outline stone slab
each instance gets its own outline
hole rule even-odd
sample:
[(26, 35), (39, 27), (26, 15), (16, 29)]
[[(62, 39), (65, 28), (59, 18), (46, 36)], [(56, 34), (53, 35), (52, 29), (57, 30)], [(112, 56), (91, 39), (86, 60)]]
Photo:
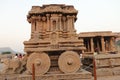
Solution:
[(120, 80), (120, 76), (105, 76), (103, 77), (98, 77), (97, 80)]
[(112, 69), (110, 68), (101, 68), (96, 70), (97, 76), (112, 76), (113, 74)]
[[(50, 74), (42, 75), (40, 76), (41, 75), (36, 75), (36, 79), (34, 80), (92, 80), (92, 74), (91, 73), (86, 71), (82, 71), (82, 72), (73, 73), (67, 74)], [(17, 75), (0, 75), (0, 80), (6, 80), (4, 79), (11, 80), (32, 80), (32, 75), (25, 75), (19, 74)]]
[(100, 60), (96, 60), (96, 67), (98, 68), (105, 67), (109, 67), (110, 65), (110, 60), (108, 59), (98, 59)]
[(116, 75), (120, 75), (120, 67), (114, 67), (113, 69), (113, 73), (116, 77)]
[[(47, 75), (49, 74), (41, 76), (37, 75), (36, 76), (36, 80), (80, 80), (78, 79), (83, 80), (91, 80), (92, 78), (92, 77), (91, 73), (87, 72), (82, 72), (84, 73), (78, 73), (64, 74), (51, 74)], [(32, 76), (30, 75), (20, 75), (19, 78), (19, 80), (32, 80)]]
[(95, 56), (95, 59), (100, 59), (109, 58), (107, 59), (114, 58), (120, 58), (120, 54), (119, 53), (117, 54), (100, 54)]

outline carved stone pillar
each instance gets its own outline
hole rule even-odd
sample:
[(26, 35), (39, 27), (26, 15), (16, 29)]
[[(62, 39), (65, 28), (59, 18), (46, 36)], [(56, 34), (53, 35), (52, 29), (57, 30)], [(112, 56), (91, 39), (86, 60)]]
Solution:
[(90, 44), (88, 39), (87, 43), (88, 53), (90, 50)]
[(72, 22), (71, 25), (72, 23), (71, 27), (71, 31), (74, 32), (75, 32), (74, 24), (75, 20), (74, 22), (75, 18), (75, 16), (73, 14), (72, 18)]
[(31, 32), (33, 33), (35, 30), (35, 22), (36, 21), (32, 20), (31, 25)]
[(115, 46), (114, 41), (115, 41), (114, 37), (111, 37), (110, 40), (110, 50), (113, 51), (115, 50)]
[(112, 38), (110, 38), (110, 50), (112, 50)]
[(63, 31), (67, 31), (66, 22), (66, 18), (67, 17), (63, 16)]
[(67, 27), (68, 31), (71, 31), (72, 29), (72, 17), (68, 15), (67, 18)]
[(56, 18), (55, 22), (56, 20), (56, 27), (55, 25), (56, 31), (59, 31), (59, 25), (58, 18)]
[(69, 16), (68, 14), (67, 19), (67, 23), (68, 31), (73, 32), (75, 31), (74, 26), (74, 22), (75, 16), (73, 15), (74, 16)]
[(42, 27), (41, 16), (39, 16), (37, 22), (37, 28), (38, 32), (42, 32)]
[(33, 33), (35, 30), (35, 20), (33, 15), (31, 18), (31, 32)]
[(94, 47), (93, 38), (90, 38), (90, 42), (91, 48), (91, 52), (94, 52)]
[(50, 14), (46, 14), (47, 18), (47, 31), (50, 31)]
[(60, 14), (59, 17), (59, 31), (63, 30), (62, 29), (62, 25), (61, 20), (62, 14)]
[(43, 32), (46, 31), (46, 17), (44, 16), (42, 17), (43, 25)]
[(107, 39), (105, 42), (105, 50), (108, 51), (109, 51), (109, 43)]
[(52, 20), (52, 16), (50, 19), (50, 31), (54, 30), (53, 29)]
[(105, 52), (105, 43), (104, 45), (105, 41), (104, 43), (104, 37), (101, 37), (101, 42), (102, 52)]

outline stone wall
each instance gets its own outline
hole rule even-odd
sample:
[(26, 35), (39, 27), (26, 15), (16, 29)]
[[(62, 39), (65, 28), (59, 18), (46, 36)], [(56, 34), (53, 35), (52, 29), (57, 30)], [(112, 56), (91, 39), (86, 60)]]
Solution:
[(102, 54), (100, 55), (96, 55), (95, 57), (96, 65), (96, 69), (97, 77), (110, 76), (116, 76), (120, 75), (120, 54)]

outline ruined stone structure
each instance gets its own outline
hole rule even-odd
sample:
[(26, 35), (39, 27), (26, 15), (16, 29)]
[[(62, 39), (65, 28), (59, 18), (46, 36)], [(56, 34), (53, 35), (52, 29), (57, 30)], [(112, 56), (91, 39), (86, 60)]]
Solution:
[(107, 76), (110, 75), (108, 76), (116, 75), (120, 75), (120, 54), (113, 54), (111, 55), (97, 55), (96, 58), (97, 74), (99, 76)]
[(85, 52), (86, 54), (93, 53), (97, 51), (100, 53), (115, 53), (117, 51), (115, 45), (115, 40), (117, 36), (117, 35), (113, 33), (110, 31), (103, 31), (99, 32), (84, 32), (79, 34), (79, 39), (83, 38), (82, 39), (84, 40), (84, 44), (86, 48)]
[[(28, 58), (26, 66), (27, 70), (31, 75), (32, 73), (32, 65), (35, 64), (35, 74), (37, 75), (54, 74), (54, 77), (56, 73), (59, 74), (61, 74), (56, 76), (59, 76), (54, 79), (56, 80), (59, 79), (64, 79), (64, 80), (68, 79), (72, 79), (72, 80), (76, 79), (80, 79), (83, 77), (80, 75), (90, 75), (83, 80), (87, 80), (91, 78), (91, 75), (88, 71), (87, 73), (79, 72), (81, 68), (81, 64), (79, 55), (82, 53), (84, 53), (85, 48), (84, 46), (83, 39), (78, 39), (78, 36), (74, 27), (74, 23), (77, 19), (76, 16), (78, 12), (73, 6), (69, 5), (65, 5), (61, 4), (57, 5), (58, 4), (51, 4), (53, 5), (34, 6), (32, 8), (29, 12), (27, 16), (27, 19), (30, 24), (31, 22), (31, 38), (27, 41), (24, 42), (25, 47), (24, 51), (28, 54)], [(60, 78), (58, 77), (61, 75), (64, 76), (64, 78)], [(46, 80), (50, 80), (48, 76), (48, 79)], [(51, 78), (51, 80), (52, 80), (55, 78)], [(72, 76), (75, 75), (77, 76)], [(69, 74), (70, 73), (72, 74)], [(67, 77), (68, 76), (70, 77)]]
[[(79, 39), (83, 39), (84, 40), (84, 44), (86, 48), (85, 52), (84, 53), (86, 59), (84, 59), (84, 63), (82, 64), (85, 66), (87, 66), (93, 63), (91, 62), (94, 57), (96, 68), (95, 73), (96, 71), (96, 76), (97, 80), (109, 80), (107, 79), (114, 80), (119, 80), (120, 74), (120, 55), (117, 49), (116, 48), (116, 44), (115, 46), (116, 40), (116, 38), (119, 39), (119, 35), (115, 33), (113, 33), (110, 31), (103, 31), (99, 32), (84, 32), (79, 34)], [(99, 54), (94, 56), (90, 56), (88, 55), (93, 55), (94, 52), (98, 52)], [(93, 71), (92, 69), (91, 73)], [(96, 49), (97, 47), (97, 51)], [(94, 66), (93, 68), (95, 68)]]
[(120, 77), (120, 54), (110, 54), (104, 55), (106, 54), (99, 54), (101, 55), (97, 55), (95, 56), (96, 66), (97, 80), (107, 80), (108, 78), (106, 77), (112, 78), (109, 80), (119, 80), (119, 78), (114, 78), (118, 76)]
[[(77, 19), (77, 16), (76, 18), (78, 12), (74, 7), (70, 5), (58, 4), (50, 4), (52, 5), (34, 6), (32, 8), (27, 15), (27, 19), (31, 26), (31, 38), (27, 41), (24, 42), (24, 46), (25, 46), (24, 50), (27, 54), (24, 58), (24, 59), (17, 62), (15, 61), (10, 60), (6, 60), (3, 62), (7, 65), (5, 71), (6, 73), (11, 73), (10, 75), (7, 74), (7, 79), (6, 76), (4, 75), (0, 75), (0, 80), (6, 80), (4, 79), (15, 80), (34, 80), (32, 79), (33, 69), (33, 65), (35, 68), (35, 80), (93, 80), (94, 75), (94, 73), (92, 77), (93, 69), (93, 61), (92, 63), (93, 57), (96, 65), (97, 80), (109, 80), (105, 78), (107, 77), (105, 76), (110, 77), (110, 80), (119, 80), (119, 78), (117, 79), (112, 77), (120, 76), (120, 54), (105, 54), (108, 53), (116, 53), (115, 40), (118, 36), (110, 31), (96, 32), (84, 32), (76, 35), (76, 31), (74, 27), (74, 24)], [(90, 56), (84, 56), (84, 59), (80, 60), (80, 54), (92, 55), (92, 57)], [(87, 68), (91, 68), (91, 72), (86, 71), (86, 66), (87, 64)], [(94, 51), (95, 52), (101, 53), (98, 55), (93, 55)], [(12, 73), (19, 73), (20, 74), (15, 74), (11, 76)], [(81, 61), (86, 63), (81, 64)], [(10, 61), (12, 65), (9, 65)], [(20, 75), (23, 73), (25, 75)], [(104, 79), (102, 78), (105, 77)]]
[(114, 33), (117, 35), (116, 40), (116, 46), (119, 53), (120, 53), (120, 33)]

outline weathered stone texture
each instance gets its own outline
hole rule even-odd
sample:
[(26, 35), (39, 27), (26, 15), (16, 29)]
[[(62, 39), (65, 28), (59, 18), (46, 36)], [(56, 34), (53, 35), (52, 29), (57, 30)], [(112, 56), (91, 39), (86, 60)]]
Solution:
[(118, 67), (116, 67), (112, 68), (113, 74), (114, 75), (120, 75), (120, 66)]
[[(39, 76), (41, 75), (36, 75), (35, 78), (35, 80), (92, 80), (92, 77), (90, 72), (84, 71), (79, 73), (77, 72), (78, 73), (64, 74), (49, 74), (43, 75)], [(9, 80), (32, 80), (32, 75), (24, 75), (20, 74), (22, 75), (0, 75), (0, 80), (5, 80), (5, 78)]]
[[(111, 53), (116, 53), (117, 51), (115, 44), (115, 40), (117, 36), (116, 34), (111, 31), (101, 31), (97, 32), (85, 32), (79, 33), (79, 38), (82, 38), (84, 40), (84, 44), (86, 48), (85, 53), (88, 55), (92, 55), (94, 52), (98, 52), (99, 54), (104, 53), (102, 54)], [(90, 54), (91, 52), (92, 54)]]
[(112, 76), (113, 75), (112, 70), (111, 68), (101, 68), (96, 70), (97, 76), (97, 77), (102, 76)]
[[(91, 73), (83, 71), (84, 72), (78, 72), (80, 69), (81, 68), (80, 53), (84, 53), (84, 51), (86, 48), (84, 46), (83, 39), (78, 39), (78, 34), (77, 34), (75, 29), (74, 24), (77, 19), (77, 15), (78, 11), (71, 5), (55, 4), (50, 4), (52, 5), (34, 6), (32, 8), (27, 15), (27, 19), (30, 24), (31, 24), (31, 38), (27, 41), (24, 42), (25, 47), (24, 49), (27, 54), (28, 54), (27, 67), (27, 71), (31, 73), (29, 74), (32, 74), (32, 66), (34, 63), (35, 69), (35, 74), (38, 75), (44, 75), (42, 76), (36, 76), (36, 80), (70, 80), (81, 79), (86, 80), (91, 79), (92, 76)], [(22, 80), (23, 80), (24, 75), (21, 79)], [(58, 75), (55, 74), (57, 73)]]
[[(36, 80), (82, 80), (80, 79), (85, 80), (91, 80), (92, 76), (91, 78), (91, 73), (87, 72), (82, 72), (80, 73), (65, 74), (56, 74), (46, 75), (40, 76), (36, 76)], [(32, 76), (28, 76), (22, 75), (24, 76), (21, 76), (19, 80), (33, 80), (29, 78), (32, 78)]]
[(96, 55), (95, 57), (96, 61), (95, 59), (96, 63), (96, 70), (98, 78), (100, 75), (101, 77), (104, 76), (115, 76), (120, 75), (120, 54), (110, 54), (102, 55), (104, 54), (100, 55)]

